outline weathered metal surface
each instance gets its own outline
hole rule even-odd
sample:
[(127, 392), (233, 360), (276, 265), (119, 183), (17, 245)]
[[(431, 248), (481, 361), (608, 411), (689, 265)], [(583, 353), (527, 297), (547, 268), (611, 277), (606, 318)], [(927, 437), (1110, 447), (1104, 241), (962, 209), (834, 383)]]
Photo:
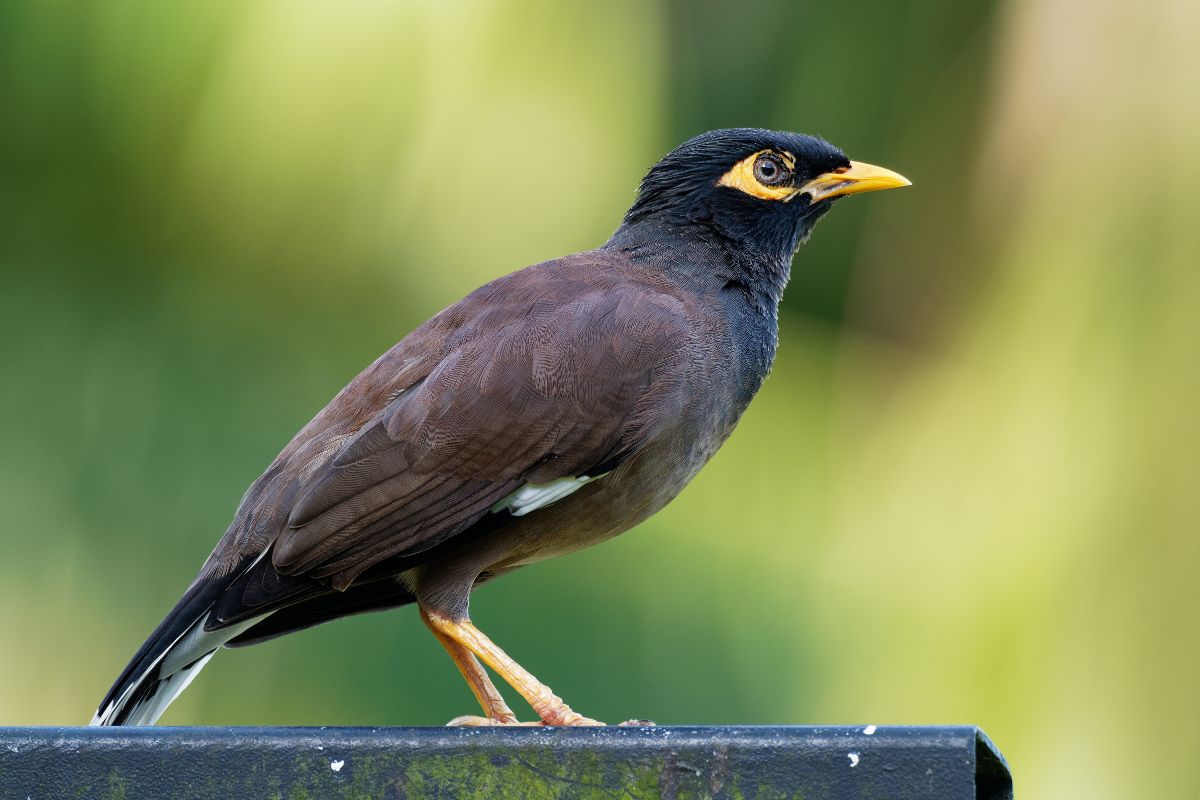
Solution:
[(1012, 797), (1011, 780), (1004, 760), (977, 727), (794, 727), (790, 726), (537, 729), (338, 728), (0, 728), (0, 798), (119, 800), (241, 798), (313, 800), (320, 798), (551, 798), (635, 800), (698, 798), (840, 800), (847, 798), (999, 800)]

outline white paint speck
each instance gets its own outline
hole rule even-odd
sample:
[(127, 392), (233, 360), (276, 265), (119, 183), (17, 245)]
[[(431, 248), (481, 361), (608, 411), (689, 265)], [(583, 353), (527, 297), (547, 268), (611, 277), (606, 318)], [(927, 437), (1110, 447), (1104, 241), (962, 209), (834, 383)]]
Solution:
[(343, 767), (346, 761), (342, 760), (335, 760), (330, 762), (330, 769), (335, 772), (339, 772)]
[(850, 752), (848, 755), (851, 769), (852, 768), (856, 767), (859, 763), (860, 758), (858, 753)]
[(866, 726), (863, 730), (864, 735), (872, 735), (877, 731), (877, 726), (873, 724)]

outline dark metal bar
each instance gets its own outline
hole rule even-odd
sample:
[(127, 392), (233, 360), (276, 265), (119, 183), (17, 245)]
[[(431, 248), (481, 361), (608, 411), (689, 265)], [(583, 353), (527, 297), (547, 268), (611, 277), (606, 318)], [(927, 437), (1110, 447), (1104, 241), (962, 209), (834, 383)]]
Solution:
[(653, 798), (804, 798), (808, 800), (863, 798), (962, 800), (1012, 798), (1012, 783), (1005, 760), (976, 727), (786, 727), (693, 727), (548, 729), (376, 728), (0, 728), (0, 799), (92, 798), (96, 800), (290, 798), (602, 798), (606, 800), (649, 800)]

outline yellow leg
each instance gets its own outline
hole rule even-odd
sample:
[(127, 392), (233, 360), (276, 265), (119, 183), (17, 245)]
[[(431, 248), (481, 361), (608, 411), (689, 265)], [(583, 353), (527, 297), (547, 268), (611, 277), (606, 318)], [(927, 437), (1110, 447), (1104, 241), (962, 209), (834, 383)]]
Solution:
[(518, 724), (516, 717), (475, 656), (463, 646), (437, 629), (431, 622), (426, 612), (422, 608), (420, 616), (449, 654), (481, 706), (485, 714), (484, 718), (466, 716), (453, 719), (448, 725), (485, 725), (492, 724), (509, 725)]
[(506, 654), (468, 620), (456, 621), (422, 610), (422, 618), (440, 640), (448, 639), (462, 647), (481, 660), (511, 686), (527, 701), (544, 724), (563, 726), (602, 725), (575, 712), (559, 697)]

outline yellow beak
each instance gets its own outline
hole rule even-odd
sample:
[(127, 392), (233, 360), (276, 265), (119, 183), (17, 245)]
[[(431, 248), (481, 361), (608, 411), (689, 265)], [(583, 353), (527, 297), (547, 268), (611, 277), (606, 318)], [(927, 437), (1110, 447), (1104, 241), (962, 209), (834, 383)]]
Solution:
[(822, 174), (800, 187), (799, 192), (809, 194), (811, 203), (840, 196), (871, 191), (909, 186), (911, 182), (898, 173), (878, 166), (852, 161), (849, 167)]

